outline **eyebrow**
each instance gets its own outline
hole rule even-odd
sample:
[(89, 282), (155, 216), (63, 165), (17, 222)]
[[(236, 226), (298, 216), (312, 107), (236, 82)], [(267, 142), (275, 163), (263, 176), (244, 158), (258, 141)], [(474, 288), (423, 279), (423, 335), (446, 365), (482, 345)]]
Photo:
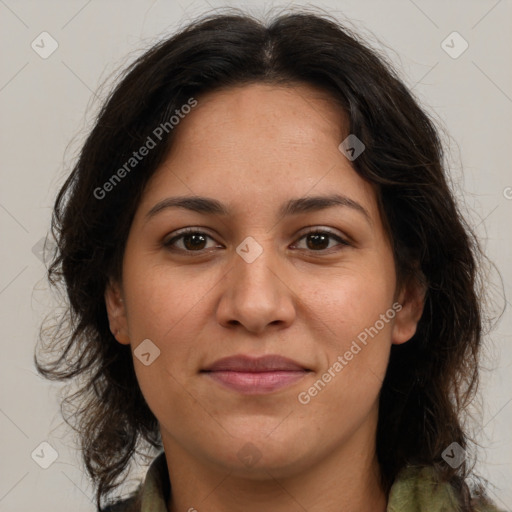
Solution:
[[(330, 194), (332, 195), (314, 196), (292, 199), (285, 203), (281, 208), (279, 213), (282, 217), (317, 211), (337, 206), (341, 206), (350, 208), (362, 214), (370, 224), (372, 224), (370, 215), (366, 209), (359, 203), (345, 196), (338, 194)], [(226, 216), (230, 214), (229, 208), (219, 201), (211, 198), (199, 196), (181, 196), (177, 197), (171, 197), (164, 199), (153, 206), (146, 215), (146, 221), (148, 221), (157, 214), (169, 208), (180, 208), (199, 213), (222, 216)]]

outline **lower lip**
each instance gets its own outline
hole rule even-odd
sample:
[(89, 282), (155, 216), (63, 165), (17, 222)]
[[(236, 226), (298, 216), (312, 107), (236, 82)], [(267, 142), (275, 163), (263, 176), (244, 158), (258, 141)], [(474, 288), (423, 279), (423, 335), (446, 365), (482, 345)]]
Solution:
[(265, 394), (292, 385), (301, 379), (310, 372), (304, 371), (280, 371), (258, 372), (219, 371), (205, 372), (211, 378), (226, 387), (244, 394)]

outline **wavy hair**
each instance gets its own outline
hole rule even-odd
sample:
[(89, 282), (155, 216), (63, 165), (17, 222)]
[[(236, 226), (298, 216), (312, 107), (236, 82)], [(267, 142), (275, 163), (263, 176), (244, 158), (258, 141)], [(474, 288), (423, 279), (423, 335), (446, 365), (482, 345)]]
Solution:
[(349, 131), (365, 143), (366, 149), (352, 164), (356, 172), (375, 187), (378, 203), (391, 240), (399, 282), (412, 278), (421, 280), (427, 288), (424, 311), (414, 337), (405, 344), (392, 347), (388, 369), (380, 395), (377, 450), (384, 488), (389, 489), (399, 471), (407, 465), (434, 465), (441, 479), (450, 482), (459, 495), (463, 511), (472, 510), (469, 488), (465, 482), (471, 471), (466, 462), (456, 469), (442, 461), (442, 452), (454, 441), (465, 449), (469, 440), (461, 418), (477, 387), (479, 350), (482, 334), (482, 304), (478, 284), (480, 246), (456, 204), (446, 172), (441, 141), (434, 123), (383, 56), (368, 46), (360, 37), (329, 16), (305, 11), (278, 15), (266, 23), (242, 12), (208, 15), (194, 21), (167, 39), (160, 41), (129, 65), (104, 103), (71, 172), (55, 200), (51, 230), (58, 245), (47, 274), (52, 285), (64, 288), (68, 305), (43, 353), (45, 361), (36, 353), (36, 367), (46, 378), (79, 382), (79, 390), (65, 399), (72, 412), (68, 419), (78, 431), (85, 465), (95, 484), (98, 507), (123, 480), (132, 459), (142, 445), (161, 449), (157, 420), (148, 407), (137, 384), (130, 347), (119, 344), (110, 331), (104, 299), (106, 284), (120, 278), (125, 244), (134, 214), (147, 182), (164, 159), (173, 143), (173, 129), (166, 132), (155, 148), (102, 199), (98, 192), (152, 134), (191, 98), (200, 98), (203, 93), (251, 83), (286, 85), (308, 84), (328, 93), (334, 102), (342, 107), (349, 121)]

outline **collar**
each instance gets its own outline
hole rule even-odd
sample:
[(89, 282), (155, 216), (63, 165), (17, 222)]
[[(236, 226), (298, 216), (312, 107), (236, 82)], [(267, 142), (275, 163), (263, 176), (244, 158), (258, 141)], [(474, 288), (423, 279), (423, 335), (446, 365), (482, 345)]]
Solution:
[[(429, 466), (418, 467), (410, 466), (401, 470), (391, 488), (386, 512), (460, 512), (460, 507), (452, 487), (447, 482), (441, 483), (437, 481), (434, 468)], [(145, 481), (141, 489), (141, 503), (140, 512), (166, 512), (171, 490), (165, 454), (161, 452), (153, 461), (147, 473)], [(490, 504), (488, 508), (477, 508), (476, 511), (487, 512), (500, 512)]]

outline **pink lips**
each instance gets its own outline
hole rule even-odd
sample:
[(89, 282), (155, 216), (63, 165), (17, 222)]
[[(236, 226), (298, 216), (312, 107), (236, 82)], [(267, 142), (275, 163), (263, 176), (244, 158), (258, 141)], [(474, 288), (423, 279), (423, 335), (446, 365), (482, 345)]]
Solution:
[(262, 394), (271, 392), (293, 384), (304, 377), (310, 371), (297, 363), (279, 355), (269, 355), (256, 358), (241, 355), (220, 359), (203, 371), (209, 377), (226, 387), (244, 394)]

